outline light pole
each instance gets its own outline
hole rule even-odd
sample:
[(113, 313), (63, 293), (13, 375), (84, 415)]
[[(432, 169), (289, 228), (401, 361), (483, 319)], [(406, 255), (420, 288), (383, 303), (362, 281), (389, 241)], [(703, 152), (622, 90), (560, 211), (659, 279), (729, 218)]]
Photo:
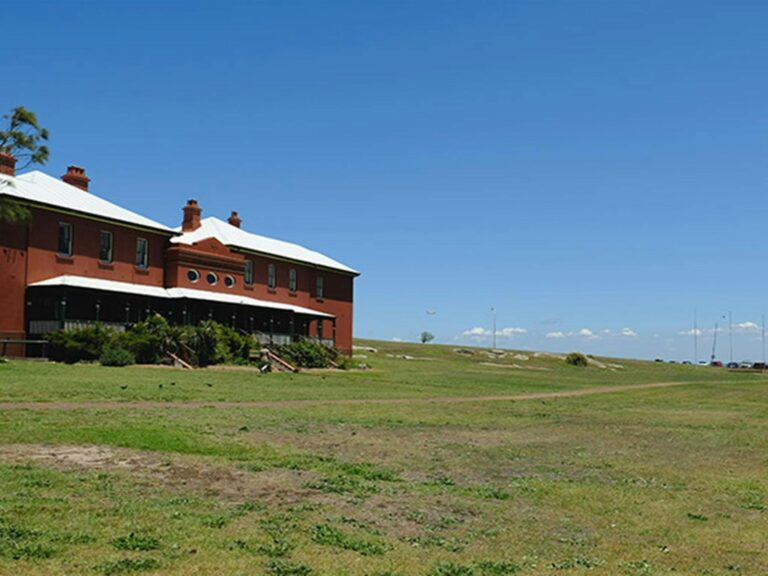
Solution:
[(762, 372), (765, 372), (766, 368), (766, 342), (765, 319), (765, 314), (763, 314), (761, 318), (761, 323), (762, 357), (762, 364), (763, 362)]
[(728, 315), (729, 325), (729, 362), (732, 363), (733, 361), (733, 333), (732, 329), (733, 327), (732, 316), (732, 312), (729, 311)]
[(491, 307), (491, 311), (493, 315), (493, 319), (492, 340), (492, 349), (496, 350), (496, 313), (495, 308)]
[(698, 367), (698, 328), (697, 315), (697, 311), (698, 310), (694, 309), (694, 322), (693, 326), (694, 348), (694, 365)]

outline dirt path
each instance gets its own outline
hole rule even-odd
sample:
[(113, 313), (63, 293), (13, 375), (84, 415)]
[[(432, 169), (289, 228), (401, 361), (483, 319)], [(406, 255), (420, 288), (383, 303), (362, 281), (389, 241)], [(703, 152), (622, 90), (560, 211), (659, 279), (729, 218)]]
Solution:
[(0, 402), (0, 411), (9, 410), (73, 410), (88, 409), (115, 410), (173, 408), (200, 408), (204, 407), (227, 408), (278, 408), (332, 405), (397, 404), (461, 403), (472, 402), (507, 401), (518, 401), (577, 397), (595, 395), (696, 384), (696, 382), (659, 382), (642, 384), (617, 386), (607, 386), (566, 391), (531, 393), (512, 395), (495, 395), (463, 397), (459, 396), (415, 398), (372, 399), (286, 400), (258, 401), (153, 401), (141, 400), (133, 401), (25, 402)]

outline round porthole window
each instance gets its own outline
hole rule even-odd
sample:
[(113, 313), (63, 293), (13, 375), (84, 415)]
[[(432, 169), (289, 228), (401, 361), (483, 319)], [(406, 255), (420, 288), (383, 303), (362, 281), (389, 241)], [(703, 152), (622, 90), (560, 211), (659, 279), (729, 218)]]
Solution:
[(187, 277), (190, 282), (195, 283), (199, 280), (200, 276), (199, 272), (198, 271), (194, 269), (190, 269), (187, 273)]
[(224, 277), (224, 283), (228, 288), (232, 288), (235, 284), (235, 280), (232, 276), (228, 275)]
[(210, 285), (216, 285), (218, 281), (218, 277), (215, 273), (209, 272), (206, 277), (207, 281)]

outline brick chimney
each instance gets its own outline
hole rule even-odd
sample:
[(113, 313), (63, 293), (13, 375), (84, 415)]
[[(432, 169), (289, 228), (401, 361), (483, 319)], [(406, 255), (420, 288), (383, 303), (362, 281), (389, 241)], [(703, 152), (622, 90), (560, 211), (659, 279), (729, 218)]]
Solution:
[(11, 154), (9, 150), (0, 149), (0, 174), (8, 176), (15, 176), (15, 172), (16, 158)]
[(233, 226), (240, 228), (241, 226), (242, 221), (237, 212), (233, 211), (228, 219), (228, 223)]
[(182, 226), (182, 232), (190, 232), (198, 229), (201, 225), (201, 213), (202, 211), (196, 200), (190, 199), (184, 207), (183, 210), (184, 216)]
[(90, 180), (85, 174), (85, 169), (77, 166), (68, 166), (66, 174), (61, 177), (63, 181), (82, 190), (87, 192)]

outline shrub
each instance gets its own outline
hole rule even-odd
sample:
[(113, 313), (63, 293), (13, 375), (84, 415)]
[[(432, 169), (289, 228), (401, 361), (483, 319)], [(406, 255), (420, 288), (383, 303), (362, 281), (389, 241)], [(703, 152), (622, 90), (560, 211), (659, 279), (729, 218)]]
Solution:
[(573, 352), (566, 355), (565, 362), (570, 365), (584, 367), (588, 366), (588, 359), (583, 353)]
[(162, 316), (155, 314), (144, 321), (134, 324), (124, 333), (118, 335), (115, 339), (115, 344), (132, 352), (137, 362), (141, 364), (155, 364), (160, 362), (170, 348), (175, 348), (172, 341), (170, 326)]
[(248, 360), (253, 340), (250, 336), (245, 335), (238, 332), (232, 328), (221, 324), (216, 324), (215, 328), (217, 340), (216, 347), (215, 363), (234, 362), (243, 362)]
[(100, 357), (105, 346), (110, 344), (115, 336), (114, 332), (100, 324), (96, 324), (79, 329), (56, 332), (48, 335), (48, 340), (50, 344), (50, 355), (51, 359), (68, 363), (75, 363), (81, 361), (91, 361), (96, 360)]
[(131, 365), (135, 363), (136, 359), (132, 352), (123, 348), (110, 345), (104, 348), (100, 357), (99, 356), (99, 361), (103, 366), (120, 367)]
[[(71, 363), (100, 359), (106, 348), (114, 348), (129, 352), (133, 358), (130, 363), (153, 364), (162, 362), (170, 351), (192, 364), (203, 366), (230, 362), (243, 363), (248, 362), (253, 339), (229, 327), (210, 320), (202, 322), (196, 326), (170, 326), (162, 316), (155, 314), (144, 321), (136, 323), (122, 333), (116, 333), (100, 324), (79, 329), (58, 332), (48, 335), (51, 359)], [(111, 350), (108, 358), (115, 356)]]
[(329, 367), (331, 362), (335, 360), (337, 353), (319, 343), (308, 340), (299, 340), (279, 347), (277, 353), (296, 366), (303, 368), (325, 368)]

